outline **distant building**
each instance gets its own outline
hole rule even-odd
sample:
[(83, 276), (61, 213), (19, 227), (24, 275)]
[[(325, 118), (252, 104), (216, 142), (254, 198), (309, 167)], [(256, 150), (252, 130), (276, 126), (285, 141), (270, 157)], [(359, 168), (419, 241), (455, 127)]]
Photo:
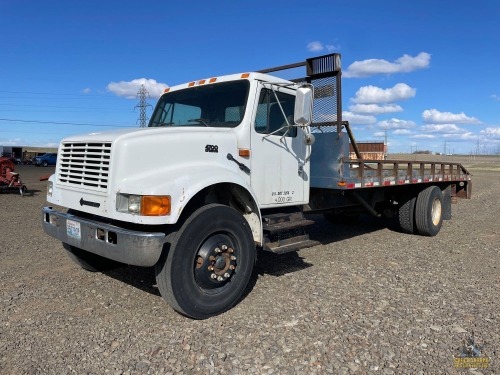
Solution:
[[(387, 155), (387, 147), (383, 141), (378, 142), (366, 141), (362, 141), (360, 142), (356, 142), (359, 152), (361, 153), (362, 159), (367, 160), (385, 160)], [(354, 151), (352, 144), (350, 144), (350, 153), (349, 155), (350, 159), (357, 159), (356, 153)]]
[(5, 156), (23, 160), (27, 160), (32, 158), (38, 156), (48, 153), (57, 153), (57, 148), (53, 147), (48, 147), (14, 146), (0, 146), (0, 156)]
[(0, 156), (3, 156), (15, 158), (21, 158), (22, 154), (22, 149), (21, 147), (11, 146), (0, 146)]

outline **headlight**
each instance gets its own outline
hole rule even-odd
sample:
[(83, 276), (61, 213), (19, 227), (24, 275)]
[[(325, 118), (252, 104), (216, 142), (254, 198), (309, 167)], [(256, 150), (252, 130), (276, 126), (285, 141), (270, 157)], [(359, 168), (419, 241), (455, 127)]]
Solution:
[(128, 212), (138, 214), (141, 212), (141, 196), (135, 195), (130, 195), (128, 198)]
[(49, 181), (47, 187), (47, 196), (52, 197), (53, 191), (53, 182), (51, 181)]
[(117, 202), (116, 200), (117, 211), (145, 216), (164, 216), (170, 214), (171, 206), (171, 196), (145, 196), (125, 194), (117, 194)]

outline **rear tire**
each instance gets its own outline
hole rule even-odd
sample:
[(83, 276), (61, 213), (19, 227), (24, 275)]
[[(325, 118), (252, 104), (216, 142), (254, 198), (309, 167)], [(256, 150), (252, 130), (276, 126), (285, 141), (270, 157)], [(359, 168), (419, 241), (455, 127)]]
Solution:
[(63, 243), (63, 246), (66, 252), (70, 259), (71, 259), (82, 268), (88, 271), (93, 272), (99, 272), (118, 267), (120, 263), (110, 259), (102, 257), (98, 255), (94, 254), (73, 246)]
[(435, 236), (440, 231), (443, 220), (443, 196), (439, 187), (435, 186), (430, 186), (418, 194), (415, 209), (415, 220), (417, 229), (419, 234), (425, 236)]
[(412, 234), (416, 233), (415, 226), (415, 213), (416, 197), (412, 197), (407, 201), (399, 207), (398, 214), (398, 222), (400, 230), (405, 233)]
[(251, 230), (246, 220), (239, 212), (232, 208), (217, 204), (212, 204), (201, 207), (189, 216), (175, 236), (170, 246), (168, 253), (162, 257), (155, 267), (157, 284), (163, 298), (178, 312), (195, 319), (205, 319), (222, 313), (228, 310), (236, 304), (242, 296), (250, 280), (255, 260), (256, 249)]

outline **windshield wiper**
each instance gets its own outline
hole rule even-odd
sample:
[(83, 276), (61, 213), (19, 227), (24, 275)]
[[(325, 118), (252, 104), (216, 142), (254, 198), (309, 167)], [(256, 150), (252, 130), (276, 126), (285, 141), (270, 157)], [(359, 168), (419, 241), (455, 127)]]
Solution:
[(187, 121), (190, 122), (197, 122), (202, 124), (207, 127), (209, 127), (209, 124), (207, 124), (211, 121), (208, 119), (199, 118), (197, 119), (191, 119)]

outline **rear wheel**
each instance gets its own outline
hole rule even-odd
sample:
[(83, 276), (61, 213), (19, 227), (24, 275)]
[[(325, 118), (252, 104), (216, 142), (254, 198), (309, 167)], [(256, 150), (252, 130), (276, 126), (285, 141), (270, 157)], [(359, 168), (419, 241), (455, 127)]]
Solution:
[(76, 247), (63, 243), (63, 246), (66, 251), (67, 255), (77, 264), (82, 268), (88, 271), (93, 272), (99, 272), (118, 267), (120, 263), (117, 262), (86, 251)]
[(399, 227), (402, 232), (412, 234), (416, 233), (415, 226), (415, 211), (416, 197), (412, 197), (400, 206), (398, 212), (398, 219)]
[(426, 236), (435, 236), (440, 231), (443, 220), (443, 196), (439, 187), (435, 186), (430, 186), (418, 194), (415, 209), (415, 222), (419, 234)]
[(197, 319), (204, 319), (225, 312), (237, 303), (241, 297), (250, 279), (255, 261), (255, 246), (249, 224), (240, 213), (234, 209), (226, 206), (215, 204), (210, 204), (195, 211), (186, 221), (176, 235), (166, 256), (162, 257), (156, 266), (156, 278), (158, 287), (163, 298), (177, 311), (187, 316)]

